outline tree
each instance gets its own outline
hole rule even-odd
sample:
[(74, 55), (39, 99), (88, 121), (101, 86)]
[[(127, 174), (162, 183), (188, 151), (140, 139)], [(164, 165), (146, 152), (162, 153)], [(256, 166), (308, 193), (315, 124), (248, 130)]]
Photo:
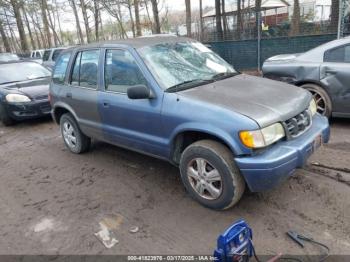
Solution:
[[(223, 28), (224, 38), (226, 38), (229, 31), (227, 20), (225, 6), (226, 8), (226, 5), (225, 0), (222, 0), (222, 12)], [(241, 0), (236, 0), (239, 1)]]
[(24, 29), (24, 27), (21, 15), (20, 8), (20, 4), (16, 1), (18, 0), (10, 0), (11, 5), (13, 9), (14, 14), (16, 21), (17, 26), (20, 39), (21, 46), (21, 50), (25, 52), (29, 50)]
[(47, 16), (47, 12), (46, 12), (48, 8), (47, 7), (47, 1), (45, 0), (41, 0), (41, 11), (42, 19), (44, 26), (44, 30), (46, 38), (46, 47), (50, 47), (52, 46), (52, 42), (51, 35), (48, 22)]
[(138, 0), (134, 0), (134, 4), (135, 18), (136, 28), (136, 32), (137, 36), (141, 36), (142, 34), (140, 21), (139, 6), (139, 2)]
[(221, 19), (221, 5), (220, 0), (215, 0), (215, 4), (216, 22), (216, 26), (217, 36), (218, 40), (223, 40), (223, 31)]
[(151, 0), (153, 14), (154, 20), (154, 31), (156, 34), (160, 34), (161, 32), (159, 16), (159, 13), (157, 0)]
[(86, 0), (80, 0), (80, 5), (82, 12), (85, 28), (86, 32), (87, 42), (90, 43), (91, 41), (91, 31), (89, 25), (88, 17), (87, 12), (87, 7), (85, 1)]
[(240, 39), (241, 38), (242, 26), (242, 19), (241, 4), (241, 0), (237, 0), (237, 22), (236, 35), (236, 39)]
[(190, 24), (192, 24), (191, 19), (191, 1), (189, 0), (185, 0), (186, 12), (186, 22), (187, 36), (190, 37), (191, 37), (192, 34), (191, 29), (192, 25)]
[(76, 6), (75, 0), (70, 0), (69, 2), (73, 10), (73, 12), (75, 19), (76, 23), (77, 31), (80, 41), (81, 44), (84, 44), (84, 39), (80, 25), (79, 17), (78, 14)]
[(37, 49), (34, 39), (30, 25), (27, 14), (27, 10), (25, 9), (24, 5), (21, 6), (22, 10), (23, 14), (24, 14), (25, 22), (29, 35), (31, 43), (32, 49)]
[(94, 12), (94, 16), (95, 32), (95, 38), (97, 42), (99, 39), (99, 20), (100, 12), (99, 3), (98, 1), (100, 0), (93, 0), (93, 2), (94, 8), (93, 6)]
[(202, 0), (199, 0), (199, 10), (200, 14), (199, 12), (200, 26), (200, 39), (202, 42), (203, 38), (203, 28), (204, 30), (203, 25), (203, 9)]
[(5, 32), (3, 25), (3, 21), (1, 19), (0, 22), (0, 33), (4, 46), (6, 52), (11, 52), (11, 49), (8, 38)]
[(339, 16), (339, 0), (332, 0), (331, 11), (330, 23), (330, 27), (333, 32), (336, 31), (337, 31)]
[(299, 0), (294, 0), (293, 13), (292, 19), (291, 30), (290, 34), (294, 36), (294, 35), (298, 35), (300, 32), (300, 9)]

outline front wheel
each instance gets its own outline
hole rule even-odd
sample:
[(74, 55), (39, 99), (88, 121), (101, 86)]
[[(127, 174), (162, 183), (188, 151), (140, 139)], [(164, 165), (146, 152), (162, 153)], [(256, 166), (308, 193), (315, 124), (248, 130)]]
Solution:
[(73, 116), (69, 113), (63, 115), (60, 119), (60, 127), (62, 136), (66, 146), (72, 152), (78, 154), (85, 152), (89, 149), (91, 141), (91, 139), (82, 133), (76, 121)]
[(245, 189), (245, 182), (239, 170), (235, 164), (232, 152), (225, 146), (218, 142), (210, 140), (203, 140), (194, 143), (186, 148), (181, 157), (180, 164), (180, 169), (182, 180), (189, 194), (200, 203), (205, 206), (212, 209), (221, 210), (229, 208), (236, 204), (241, 198)]

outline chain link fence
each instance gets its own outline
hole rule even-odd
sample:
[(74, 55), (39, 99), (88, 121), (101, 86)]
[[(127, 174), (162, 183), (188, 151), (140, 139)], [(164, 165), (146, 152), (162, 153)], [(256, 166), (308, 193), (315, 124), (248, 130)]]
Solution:
[(230, 6), (226, 6), (219, 14), (215, 8), (203, 14), (202, 21), (202, 25), (201, 40), (211, 45), (213, 49), (238, 69), (259, 69), (264, 60), (271, 56), (284, 53), (293, 53), (304, 52), (321, 44), (346, 35), (350, 34), (350, 0), (242, 0), (238, 0)]

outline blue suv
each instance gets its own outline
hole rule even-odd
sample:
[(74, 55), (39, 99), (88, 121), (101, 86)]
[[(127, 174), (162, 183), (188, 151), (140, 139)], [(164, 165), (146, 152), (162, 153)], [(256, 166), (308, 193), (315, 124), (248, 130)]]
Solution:
[(80, 46), (63, 51), (57, 61), (50, 86), (50, 97), (53, 118), (59, 124), (64, 142), (71, 152), (79, 154), (88, 150), (92, 138), (166, 160), (179, 167), (183, 183), (191, 196), (206, 207), (217, 209), (226, 209), (236, 204), (240, 199), (247, 185), (251, 191), (256, 192), (266, 190), (278, 184), (292, 174), (296, 168), (302, 167), (312, 152), (323, 143), (327, 143), (329, 138), (329, 129), (328, 120), (317, 113), (316, 105), (309, 92), (284, 83), (241, 74), (216, 54), (199, 42), (186, 38), (158, 36), (117, 41), (85, 46)]

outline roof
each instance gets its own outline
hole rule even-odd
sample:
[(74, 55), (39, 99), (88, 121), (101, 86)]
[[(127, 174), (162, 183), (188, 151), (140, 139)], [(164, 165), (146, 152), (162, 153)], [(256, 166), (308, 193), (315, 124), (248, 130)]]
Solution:
[(159, 35), (154, 35), (156, 36), (152, 36), (133, 38), (126, 39), (107, 41), (103, 41), (101, 42), (84, 45), (79, 45), (69, 49), (71, 50), (78, 49), (91, 48), (110, 47), (123, 45), (125, 46), (129, 46), (133, 48), (138, 49), (147, 46), (151, 46), (164, 43), (174, 43), (181, 42), (196, 41), (194, 40), (189, 38), (183, 37), (171, 36), (167, 35), (163, 36)]

